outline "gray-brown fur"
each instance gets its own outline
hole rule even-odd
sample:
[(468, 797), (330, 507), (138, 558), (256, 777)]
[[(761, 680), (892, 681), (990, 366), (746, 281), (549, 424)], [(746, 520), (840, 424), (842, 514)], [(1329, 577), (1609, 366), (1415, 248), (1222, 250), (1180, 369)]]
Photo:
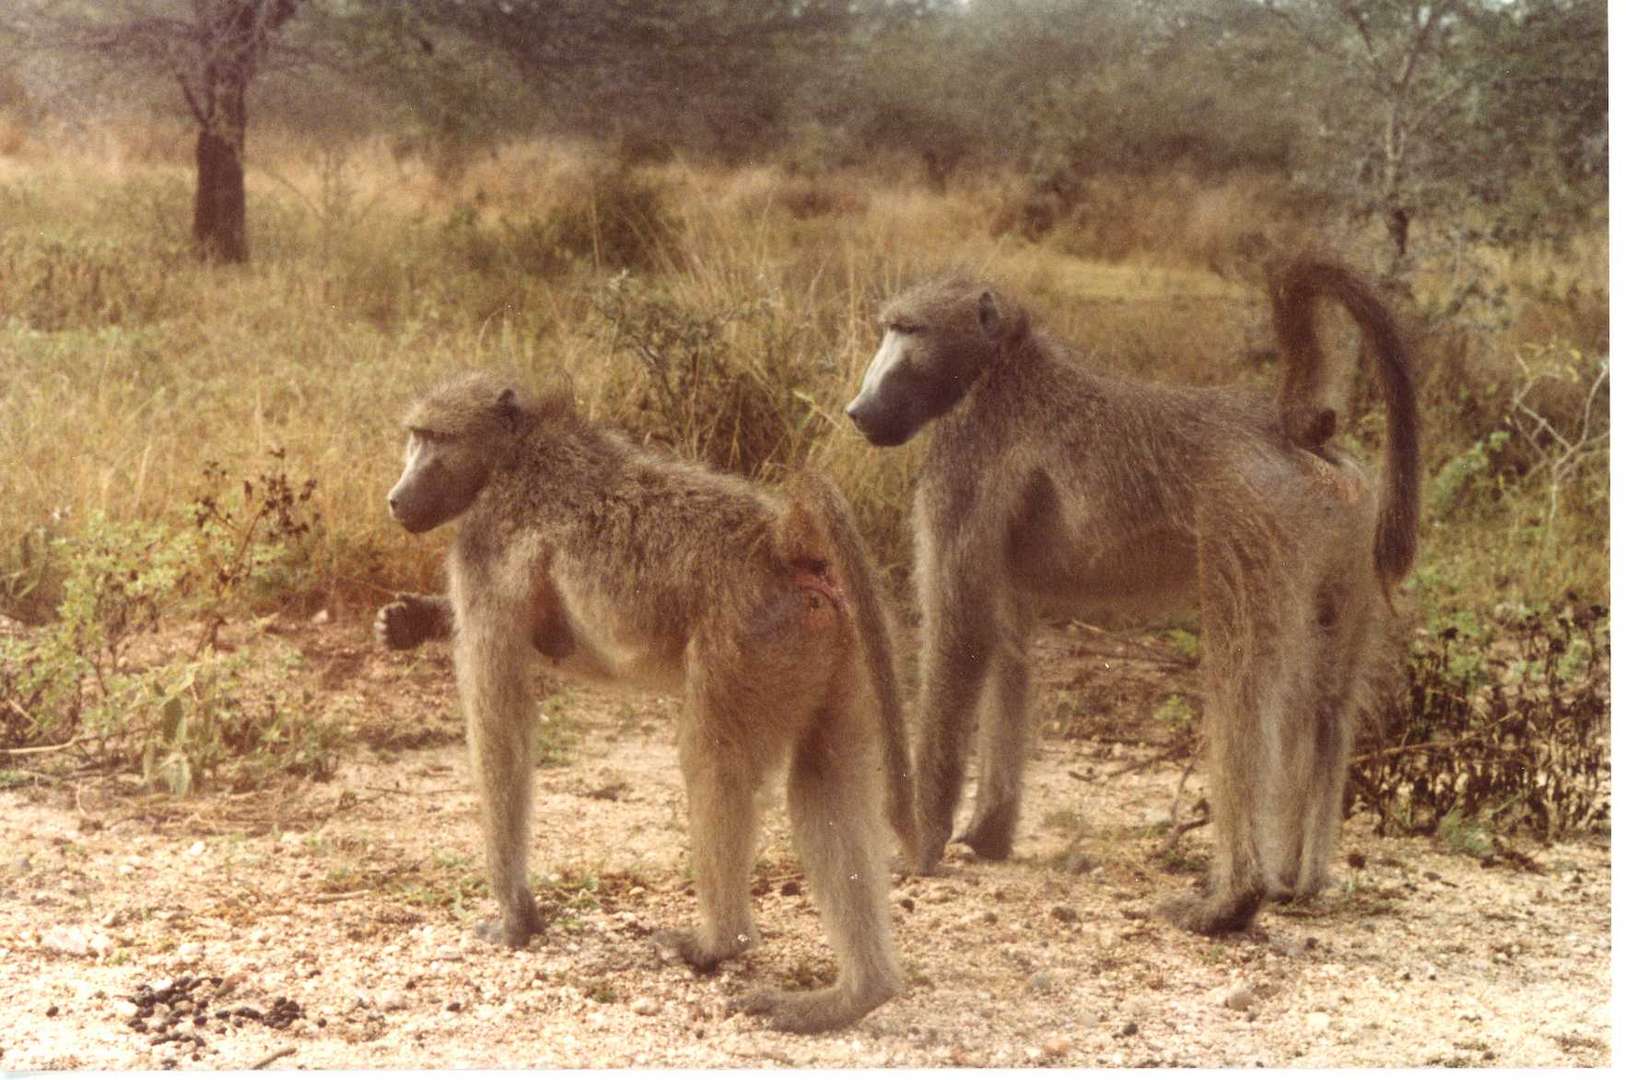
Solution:
[[(805, 477), (784, 497), (700, 468), (655, 456), (582, 419), (559, 397), (531, 403), (489, 376), (466, 376), (434, 391), (411, 412), (408, 467), (389, 500), (395, 517), (416, 532), (462, 515), (449, 563), (454, 656), (483, 810), (487, 866), (503, 918), (492, 934), (517, 947), (542, 928), (526, 881), (533, 708), (525, 672), (540, 651), (559, 671), (682, 694), (678, 747), (688, 798), (700, 926), (661, 934), (657, 940), (702, 971), (747, 949), (756, 939), (748, 888), (756, 841), (756, 791), (778, 764), (789, 758), (788, 797), (794, 837), (839, 963), (835, 985), (811, 992), (760, 991), (737, 1003), (785, 1030), (816, 1031), (851, 1023), (899, 991), (901, 983), (890, 937), (885, 843), (879, 813), (883, 767), (891, 790), (888, 804), (909, 858), (914, 858), (911, 787), (889, 635), (866, 556), (839, 493), (818, 478)], [(435, 598), (409, 597), (381, 611), (380, 624), (438, 627)]]
[[(1008, 857), (1018, 816), (1028, 728), (1028, 639), (1038, 614), (1055, 611), (1097, 622), (1139, 621), (1196, 604), (1201, 615), (1216, 845), (1208, 891), (1167, 904), (1163, 912), (1177, 924), (1208, 934), (1246, 926), (1265, 895), (1308, 894), (1322, 887), (1339, 824), (1353, 718), (1368, 687), (1385, 586), (1404, 571), (1414, 550), (1416, 437), (1409, 379), (1390, 378), (1390, 451), (1380, 497), (1354, 461), (1321, 438), (1307, 450), (1283, 426), (1287, 407), (1312, 396), (1282, 399), (1245, 387), (1206, 389), (1149, 384), (1093, 370), (1064, 345), (1034, 330), (1022, 309), (979, 282), (957, 276), (916, 286), (886, 305), (880, 318), (887, 333), (848, 413), (872, 443), (896, 446), (935, 418), (915, 494), (916, 582), (923, 622), (915, 764), (921, 872), (933, 872), (952, 833), (972, 724), (981, 708), (978, 804), (961, 840), (987, 859)], [(1283, 294), (1305, 304), (1322, 291), (1347, 300), (1355, 279), (1315, 265)], [(1388, 363), (1402, 376), (1407, 364), (1397, 335), (1383, 345)]]

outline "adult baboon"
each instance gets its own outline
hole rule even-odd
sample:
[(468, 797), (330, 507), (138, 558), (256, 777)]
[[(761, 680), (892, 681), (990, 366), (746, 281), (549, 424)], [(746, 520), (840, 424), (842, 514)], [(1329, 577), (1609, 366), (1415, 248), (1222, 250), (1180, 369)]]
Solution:
[(709, 969), (755, 942), (749, 889), (756, 833), (755, 792), (778, 763), (789, 757), (788, 801), (795, 840), (840, 965), (834, 986), (809, 992), (760, 991), (737, 1003), (783, 1029), (809, 1033), (853, 1022), (901, 988), (890, 936), (887, 866), (878, 810), (882, 762), (889, 782), (888, 812), (910, 859), (914, 854), (911, 788), (889, 629), (865, 552), (843, 499), (830, 484), (808, 475), (779, 497), (734, 478), (651, 455), (581, 418), (563, 396), (530, 400), (489, 375), (470, 375), (440, 386), (410, 410), (405, 472), (388, 497), (392, 515), (413, 533), (462, 518), (449, 559), (449, 598), (410, 597), (379, 612), (379, 636), (397, 647), (450, 632), (482, 807), (487, 866), (502, 921), (482, 929), (487, 936), (520, 947), (542, 926), (526, 878), (533, 708), (525, 677), (533, 647), (562, 671), (683, 694), (678, 746), (688, 799), (700, 926), (659, 938), (697, 969)]
[[(1283, 274), (1272, 293), (1288, 373), (1278, 399), (1246, 387), (1205, 389), (1148, 384), (1090, 369), (1067, 347), (1034, 330), (1024, 310), (978, 282), (956, 276), (919, 285), (884, 306), (882, 342), (847, 413), (872, 444), (896, 446), (936, 419), (915, 492), (916, 584), (924, 621), (916, 754), (920, 871), (935, 869), (950, 835), (963, 780), (968, 728), (986, 692), (994, 699), (981, 729), (977, 811), (960, 839), (984, 858), (1007, 858), (1018, 818), (1027, 731), (1027, 642), (1037, 614), (1047, 609), (1093, 620), (1140, 618), (1197, 602), (1202, 627), (1216, 849), (1208, 892), (1168, 903), (1163, 913), (1177, 924), (1206, 934), (1244, 927), (1266, 895), (1310, 894), (1322, 886), (1338, 830), (1353, 716), (1361, 699), (1388, 591), (1412, 564), (1417, 522), (1417, 419), (1407, 357), (1390, 315), (1364, 285), (1338, 265), (1301, 259)], [(1384, 482), (1378, 495), (1353, 460), (1328, 443), (1336, 426), (1314, 328), (1314, 303), (1322, 295), (1341, 301), (1362, 328), (1374, 357), (1389, 416)]]

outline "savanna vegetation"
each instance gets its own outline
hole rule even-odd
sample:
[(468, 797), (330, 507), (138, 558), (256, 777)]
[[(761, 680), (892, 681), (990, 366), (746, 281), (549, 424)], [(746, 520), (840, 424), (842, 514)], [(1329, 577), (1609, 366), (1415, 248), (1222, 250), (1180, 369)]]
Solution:
[[(0, 18), (0, 611), (0, 747), (67, 749), (13, 760), (125, 764), (177, 792), (208, 776), (251, 785), (265, 768), (322, 776), (344, 744), (343, 724), (292, 679), (258, 678), (215, 641), (226, 622), (322, 611), (360, 621), (392, 590), (435, 587), (441, 543), (405, 535), (382, 509), (396, 466), (396, 417), (415, 390), (474, 364), (571, 387), (585, 409), (655, 444), (769, 481), (805, 463), (828, 471), (851, 497), (879, 561), (904, 582), (912, 450), (875, 452), (839, 414), (874, 346), (876, 302), (917, 275), (955, 263), (993, 275), (1102, 365), (1165, 380), (1274, 379), (1264, 279), (1272, 260), (1306, 245), (1336, 253), (1382, 281), (1413, 339), (1426, 429), (1423, 552), (1404, 601), (1417, 625), (1410, 664), (1355, 788), (1386, 824), (1427, 830), (1468, 818), (1551, 833), (1598, 825), (1608, 774), (1608, 307), (1603, 1), (1070, 0), (652, 3), (316, 0), (124, 0), (108, 5), (25, 0)], [(1348, 437), (1377, 448), (1383, 414), (1357, 379)], [(296, 653), (257, 662), (297, 670)]]

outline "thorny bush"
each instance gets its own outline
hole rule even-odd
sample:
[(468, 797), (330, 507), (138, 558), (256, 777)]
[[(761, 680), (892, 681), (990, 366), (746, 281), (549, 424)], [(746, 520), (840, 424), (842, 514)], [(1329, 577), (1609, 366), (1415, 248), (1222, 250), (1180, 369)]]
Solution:
[(1605, 607), (1582, 604), (1572, 593), (1566, 602), (1543, 611), (1502, 611), (1482, 624), (1468, 615), (1430, 631), (1413, 645), (1406, 681), (1378, 713), (1382, 747), (1355, 757), (1351, 775), (1355, 803), (1377, 813), (1379, 830), (1431, 835), (1450, 822), (1477, 822), (1505, 833), (1523, 831), (1544, 840), (1608, 825), (1611, 766), (1609, 756), (1609, 619)]

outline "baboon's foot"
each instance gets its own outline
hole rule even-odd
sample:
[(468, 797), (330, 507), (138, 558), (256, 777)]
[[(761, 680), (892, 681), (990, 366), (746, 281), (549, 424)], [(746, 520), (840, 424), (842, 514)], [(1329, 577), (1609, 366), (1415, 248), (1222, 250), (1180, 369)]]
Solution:
[(490, 943), (505, 945), (516, 949), (525, 947), (533, 935), (543, 931), (545, 926), (532, 897), (527, 893), (522, 903), (510, 911), (505, 910), (499, 919), (488, 920), (477, 924), (475, 931), (477, 937)]
[(769, 1026), (777, 1030), (802, 1034), (818, 1033), (850, 1025), (895, 995), (898, 991), (895, 985), (880, 984), (867, 991), (839, 985), (812, 991), (759, 990), (731, 999), (728, 1004), (729, 1010), (765, 1017)]
[(657, 949), (672, 953), (695, 970), (702, 973), (712, 973), (721, 962), (739, 955), (755, 944), (755, 932), (743, 932), (715, 943), (708, 942), (695, 930), (669, 929), (655, 932), (653, 939)]
[(1157, 906), (1156, 912), (1159, 917), (1179, 928), (1203, 935), (1212, 936), (1247, 929), (1263, 898), (1261, 890), (1253, 892), (1212, 895), (1201, 893), (1189, 893), (1174, 897)]
[(955, 842), (969, 847), (982, 859), (993, 861), (1003, 861), (1010, 857), (1013, 847), (1016, 816), (1014, 807), (998, 807), (986, 813), (979, 812), (965, 831), (955, 838)]
[(383, 647), (393, 650), (405, 650), (415, 648), (428, 639), (430, 620), (424, 610), (421, 601), (410, 597), (384, 605), (378, 610), (373, 627), (375, 640)]
[(922, 876), (935, 876), (941, 873), (940, 865), (946, 850), (952, 832), (951, 821), (944, 821), (941, 825), (928, 821), (923, 816), (921, 820), (914, 868), (916, 873)]

